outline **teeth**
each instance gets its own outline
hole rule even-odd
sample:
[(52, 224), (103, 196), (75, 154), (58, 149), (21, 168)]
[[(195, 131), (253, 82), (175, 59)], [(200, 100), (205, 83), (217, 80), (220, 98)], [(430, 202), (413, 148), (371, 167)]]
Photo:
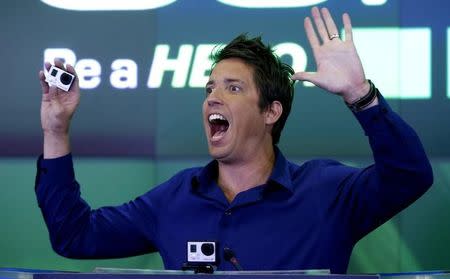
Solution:
[(216, 120), (221, 120), (226, 121), (226, 118), (220, 114), (211, 114), (208, 119), (210, 122)]

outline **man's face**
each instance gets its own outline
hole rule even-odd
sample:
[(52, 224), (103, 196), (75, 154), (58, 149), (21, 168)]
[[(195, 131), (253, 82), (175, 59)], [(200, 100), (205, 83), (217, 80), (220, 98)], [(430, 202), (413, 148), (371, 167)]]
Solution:
[(231, 58), (220, 61), (213, 69), (206, 87), (206, 98), (203, 104), (203, 114), (204, 126), (208, 144), (209, 152), (213, 158), (217, 159), (222, 162), (228, 163), (239, 162), (253, 157), (263, 143), (267, 144), (268, 137), (271, 138), (270, 131), (266, 124), (265, 113), (261, 111), (258, 105), (259, 99), (259, 93), (253, 78), (253, 69), (239, 58)]

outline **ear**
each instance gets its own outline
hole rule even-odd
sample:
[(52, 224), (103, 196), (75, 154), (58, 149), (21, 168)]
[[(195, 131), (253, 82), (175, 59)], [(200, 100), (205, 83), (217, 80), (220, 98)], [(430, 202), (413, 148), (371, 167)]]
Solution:
[(268, 106), (265, 112), (265, 121), (266, 125), (272, 125), (276, 123), (281, 116), (282, 114), (283, 109), (282, 104), (278, 101), (273, 101), (269, 107)]

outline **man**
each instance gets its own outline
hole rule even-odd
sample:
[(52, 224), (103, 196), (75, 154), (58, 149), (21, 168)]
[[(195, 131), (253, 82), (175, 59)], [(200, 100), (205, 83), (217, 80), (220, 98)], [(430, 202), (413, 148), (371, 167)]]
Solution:
[[(317, 73), (302, 72), (294, 74), (290, 67), (280, 62), (260, 40), (239, 36), (218, 53), (206, 89), (206, 96), (203, 106), (203, 120), (210, 153), (214, 160), (205, 167), (184, 170), (135, 200), (121, 206), (92, 210), (80, 197), (79, 185), (75, 180), (69, 144), (69, 122), (79, 102), (79, 90), (77, 82), (68, 94), (47, 86), (42, 71), (40, 77), (43, 93), (41, 115), (44, 138), (44, 155), (39, 161), (36, 190), (39, 204), (48, 227), (53, 248), (61, 255), (76, 258), (110, 258), (137, 255), (155, 251), (159, 252), (167, 269), (179, 269), (186, 260), (186, 242), (213, 240), (218, 242), (217, 252), (227, 247), (232, 249), (245, 270), (295, 269), (329, 269), (334, 273), (345, 273), (352, 249), (356, 242), (421, 196), (432, 185), (432, 171), (425, 153), (415, 132), (393, 112), (375, 87), (366, 79), (352, 40), (352, 29), (349, 15), (343, 14), (346, 41), (339, 39), (337, 28), (328, 10), (314, 7), (311, 18), (305, 18), (305, 28), (317, 65)], [(293, 80), (307, 80), (332, 93), (340, 95), (353, 111), (369, 139), (376, 164), (363, 169), (352, 168), (330, 160), (313, 160), (298, 166), (286, 160), (276, 145), (290, 110), (293, 96)], [(219, 253), (218, 270), (233, 270), (233, 266)], [(55, 61), (56, 67), (65, 68), (61, 61)], [(67, 70), (75, 74), (73, 67), (67, 64)]]

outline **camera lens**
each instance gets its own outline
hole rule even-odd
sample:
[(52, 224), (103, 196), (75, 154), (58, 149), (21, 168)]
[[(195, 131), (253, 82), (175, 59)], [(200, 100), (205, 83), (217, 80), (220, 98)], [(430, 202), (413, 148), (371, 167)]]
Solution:
[(66, 73), (62, 73), (60, 77), (60, 80), (62, 84), (66, 85), (70, 84), (72, 80), (72, 76)]
[(204, 255), (209, 256), (210, 256), (214, 254), (214, 245), (211, 243), (203, 243), (201, 246), (201, 250)]

